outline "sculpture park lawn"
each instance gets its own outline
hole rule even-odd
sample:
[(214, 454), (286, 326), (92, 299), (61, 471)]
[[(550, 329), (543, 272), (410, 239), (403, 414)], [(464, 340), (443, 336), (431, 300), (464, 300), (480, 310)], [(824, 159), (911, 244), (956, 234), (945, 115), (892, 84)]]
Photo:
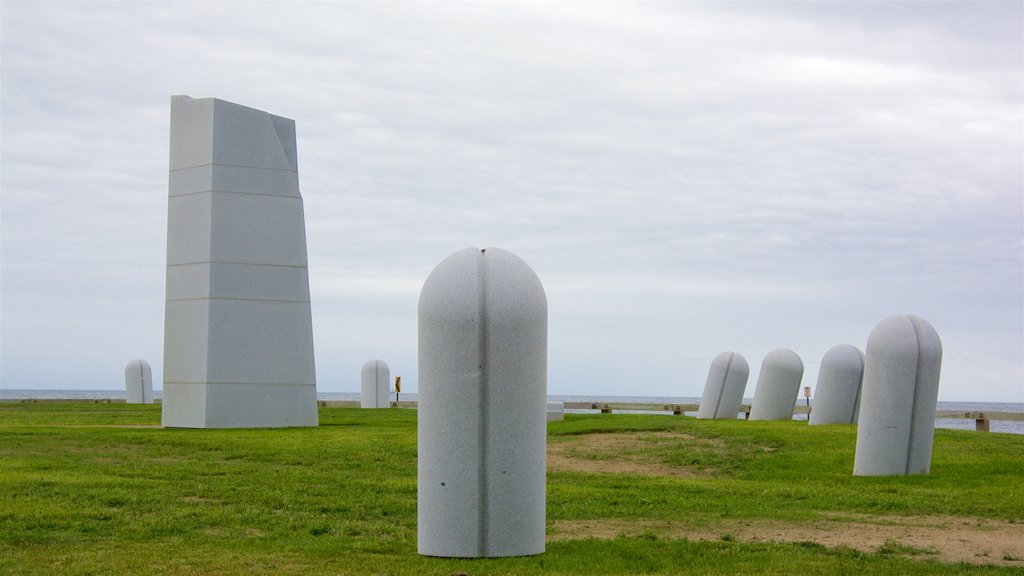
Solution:
[(538, 574), (1023, 574), (1024, 562), (1024, 436), (937, 429), (930, 476), (868, 478), (852, 476), (856, 430), (850, 426), (809, 426), (801, 422), (702, 421), (671, 415), (567, 415), (565, 421), (548, 424), (547, 552), (535, 557), (474, 560), (424, 558), (416, 553), (416, 411), (321, 408), (319, 428), (227, 430), (160, 429), (160, 405), (0, 402), (0, 574)]

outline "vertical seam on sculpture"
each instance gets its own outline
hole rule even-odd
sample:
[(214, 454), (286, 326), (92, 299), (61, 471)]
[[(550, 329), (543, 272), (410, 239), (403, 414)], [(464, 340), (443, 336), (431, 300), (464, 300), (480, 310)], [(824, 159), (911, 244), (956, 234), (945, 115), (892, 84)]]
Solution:
[(865, 363), (864, 359), (861, 357), (860, 364), (860, 374), (858, 382), (853, 410), (850, 419), (850, 424), (856, 424), (859, 416), (859, 404), (860, 404), (863, 387), (863, 383)]
[(911, 474), (910, 464), (912, 458), (915, 441), (915, 433), (917, 425), (919, 399), (920, 379), (922, 364), (922, 338), (921, 331), (916, 321), (911, 316), (909, 319), (914, 330), (916, 340), (917, 356), (915, 360), (915, 365), (914, 386), (911, 410), (910, 425), (904, 472), (904, 474)]
[(488, 403), (488, 332), (486, 315), (487, 309), (487, 264), (485, 253), (481, 252), (478, 258), (477, 280), (478, 286), (478, 323), (479, 395), (478, 419), (479, 429), (478, 495), (479, 501), (478, 530), (478, 553), (483, 556), (487, 556), (488, 540), (489, 503), (488, 494), (488, 455), (489, 431), (487, 415)]
[(727, 383), (732, 361), (735, 353), (730, 352), (730, 354), (723, 378), (722, 384), (719, 388), (714, 411), (712, 418), (718, 420), (721, 401), (722, 397), (724, 394)]
[(140, 373), (140, 380), (142, 391), (141, 389), (142, 400), (145, 405), (146, 401), (146, 389), (144, 375), (144, 368), (142, 363), (140, 361), (139, 365)]

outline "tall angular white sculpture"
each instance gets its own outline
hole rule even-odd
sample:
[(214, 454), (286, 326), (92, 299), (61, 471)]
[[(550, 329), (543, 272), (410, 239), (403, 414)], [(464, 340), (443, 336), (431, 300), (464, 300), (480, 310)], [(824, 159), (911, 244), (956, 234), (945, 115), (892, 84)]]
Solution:
[(802, 361), (796, 353), (787, 349), (777, 349), (767, 354), (763, 360), (751, 407), (750, 420), (791, 420), (799, 391), (804, 369)]
[(468, 248), (445, 258), (426, 279), (419, 298), (418, 550), (421, 555), (449, 557), (496, 557), (540, 554), (545, 548), (547, 300), (539, 279), (525, 262), (505, 250)]
[(864, 354), (853, 345), (839, 345), (828, 350), (822, 359), (815, 391), (814, 404), (808, 419), (809, 425), (840, 424), (856, 424), (859, 407), (864, 364)]
[(361, 370), (361, 408), (390, 408), (390, 403), (389, 393), (390, 371), (388, 366), (383, 360), (375, 359), (366, 362)]
[(942, 353), (942, 344), (936, 331), (926, 320), (913, 315), (896, 315), (883, 320), (871, 333), (867, 342), (854, 468), (854, 475), (867, 476), (928, 474), (930, 470)]
[(298, 184), (294, 121), (215, 98), (171, 97), (170, 161), (163, 406), (163, 426), (200, 428), (317, 426), (316, 391), (303, 207)]
[(150, 365), (144, 360), (139, 359), (128, 362), (125, 367), (126, 403), (131, 404), (149, 404), (153, 403), (152, 371)]
[(723, 352), (714, 358), (711, 364), (702, 399), (700, 403), (697, 415), (697, 419), (736, 419), (738, 414), (749, 375), (749, 365), (743, 356), (734, 352)]

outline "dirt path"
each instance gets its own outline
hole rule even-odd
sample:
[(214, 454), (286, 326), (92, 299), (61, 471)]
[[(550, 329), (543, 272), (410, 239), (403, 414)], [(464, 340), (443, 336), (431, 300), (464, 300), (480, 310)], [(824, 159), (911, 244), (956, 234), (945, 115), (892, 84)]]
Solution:
[[(843, 546), (866, 552), (884, 551), (944, 562), (962, 562), (1018, 566), (1024, 569), (1024, 524), (987, 519), (950, 517), (886, 517), (843, 513), (812, 521), (789, 522), (761, 519), (731, 520), (694, 524), (683, 521), (657, 521), (632, 519), (604, 519), (580, 521), (556, 521), (549, 524), (548, 539), (553, 541), (591, 538), (606, 539), (652, 533), (662, 538), (686, 538), (692, 540), (717, 540), (728, 539), (744, 542), (765, 541), (820, 544), (831, 548)], [(715, 476), (713, 471), (667, 465), (652, 453), (667, 443), (687, 443), (697, 450), (717, 450), (716, 440), (699, 439), (683, 434), (664, 432), (591, 434), (558, 439), (548, 444), (548, 469), (584, 473), (621, 473), (643, 475), (685, 477)]]
[(1024, 568), (1024, 525), (986, 519), (887, 517), (855, 518), (845, 515), (841, 518), (801, 523), (787, 523), (769, 520), (733, 520), (695, 527), (684, 522), (608, 519), (577, 521), (554, 521), (549, 526), (548, 541), (570, 540), (589, 538), (607, 539), (653, 533), (663, 538), (698, 540), (735, 540), (741, 542), (762, 542), (766, 541), (795, 543), (812, 542), (832, 548), (843, 546), (865, 552), (877, 552), (881, 550), (949, 563), (962, 562), (1018, 566)]

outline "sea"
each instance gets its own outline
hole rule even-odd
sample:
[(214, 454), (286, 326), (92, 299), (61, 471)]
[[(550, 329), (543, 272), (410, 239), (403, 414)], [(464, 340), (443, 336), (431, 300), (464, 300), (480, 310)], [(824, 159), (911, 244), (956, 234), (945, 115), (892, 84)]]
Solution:
[[(0, 391), (0, 400), (124, 400), (126, 396), (125, 390), (42, 390), (10, 389)], [(574, 395), (549, 395), (548, 400), (554, 402), (621, 403), (673, 404), (699, 404), (700, 397), (599, 396)], [(1007, 412), (1024, 413), (1024, 403), (958, 402), (940, 402), (936, 405), (938, 410), (970, 412)], [(990, 431), (999, 433), (1024, 434), (1024, 421), (991, 420)], [(936, 418), (935, 428), (971, 430), (975, 430), (975, 421), (971, 419)], [(342, 392), (321, 392), (317, 395), (319, 400), (356, 401), (360, 399), (360, 393)], [(417, 401), (417, 394), (413, 393), (401, 394), (400, 400)], [(597, 410), (566, 410), (570, 413), (593, 413)], [(807, 414), (794, 414), (794, 420), (807, 420)], [(154, 392), (154, 397), (159, 400), (162, 396), (159, 390)], [(746, 398), (743, 403), (750, 404), (752, 399)], [(696, 412), (685, 412), (686, 415), (694, 416)], [(640, 410), (633, 413), (645, 413)], [(664, 412), (649, 412), (653, 414)]]

